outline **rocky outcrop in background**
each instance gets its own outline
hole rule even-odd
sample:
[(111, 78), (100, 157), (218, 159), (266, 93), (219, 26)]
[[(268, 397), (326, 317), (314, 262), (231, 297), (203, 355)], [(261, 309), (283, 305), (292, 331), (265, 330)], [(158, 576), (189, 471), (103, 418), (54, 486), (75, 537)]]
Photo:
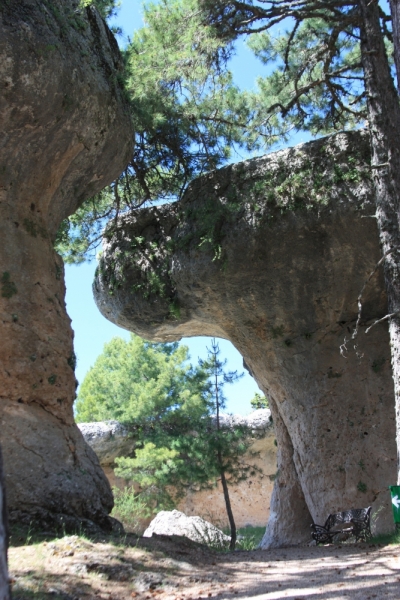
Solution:
[[(277, 452), (275, 434), (270, 409), (259, 409), (246, 416), (222, 414), (221, 421), (226, 424), (233, 423), (247, 424), (254, 432), (254, 440), (245, 459), (249, 464), (255, 464), (263, 474), (252, 477), (229, 488), (230, 498), (237, 527), (245, 527), (246, 525), (265, 526), (269, 516), (269, 508), (276, 471), (276, 456)], [(116, 456), (134, 456), (135, 440), (134, 432), (116, 421), (90, 423), (79, 423), (78, 425), (86, 441), (95, 452), (111, 485), (121, 489), (133, 484), (115, 475), (114, 470)], [(219, 526), (228, 526), (225, 503), (220, 482), (216, 482), (215, 486), (204, 490), (188, 489), (178, 508), (189, 516), (199, 515)], [(142, 523), (146, 526), (150, 519)]]
[(97, 305), (107, 319), (152, 341), (171, 341), (194, 335), (219, 336), (232, 341), (270, 402), (278, 444), (278, 472), (272, 497), (270, 518), (263, 542), (264, 548), (308, 541), (310, 521), (323, 523), (330, 512), (371, 505), (377, 514), (376, 531), (393, 528), (387, 485), (396, 481), (395, 413), (387, 324), (377, 325), (365, 336), (366, 326), (385, 315), (387, 306), (382, 274), (378, 270), (365, 290), (361, 324), (356, 351), (349, 340), (357, 318), (357, 296), (381, 255), (374, 214), (375, 206), (371, 183), (368, 139), (361, 131), (341, 134), (223, 168), (193, 181), (181, 202), (137, 211), (123, 216), (105, 231), (103, 252), (93, 286)]
[(117, 421), (110, 421), (101, 422), (78, 423), (78, 427), (82, 433), (87, 444), (92, 448), (99, 460), (101, 466), (109, 466), (114, 464), (116, 458), (122, 456), (126, 457), (134, 455), (135, 443), (135, 438), (132, 432), (125, 426)]
[(63, 263), (52, 247), (60, 223), (84, 201), (118, 176), (128, 162), (132, 141), (130, 119), (119, 80), (122, 64), (116, 41), (94, 7), (81, 9), (79, 0), (66, 0), (57, 3), (38, 0), (9, 0), (0, 6), (0, 128), (2, 135), (0, 146), (0, 439), (3, 448), (10, 517), (12, 521), (43, 524), (45, 528), (63, 524), (66, 528), (93, 521), (105, 527), (112, 525), (107, 516), (113, 505), (111, 490), (94, 453), (85, 443), (74, 421), (72, 406), (75, 394), (73, 335), (66, 310)]

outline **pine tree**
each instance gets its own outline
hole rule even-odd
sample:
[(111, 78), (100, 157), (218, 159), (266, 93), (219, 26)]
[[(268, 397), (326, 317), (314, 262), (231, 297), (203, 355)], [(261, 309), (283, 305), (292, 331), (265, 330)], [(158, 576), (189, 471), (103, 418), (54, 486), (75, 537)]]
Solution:
[(258, 468), (246, 462), (245, 455), (251, 443), (253, 434), (248, 427), (221, 419), (221, 410), (225, 409), (224, 385), (235, 382), (239, 377), (236, 372), (224, 372), (225, 361), (220, 361), (218, 344), (213, 339), (208, 358), (195, 367), (188, 365), (187, 348), (172, 344), (152, 344), (132, 335), (129, 342), (117, 337), (108, 343), (85, 378), (80, 389), (76, 407), (78, 421), (116, 419), (130, 428), (135, 439), (135, 457), (118, 457), (116, 474), (139, 485), (141, 500), (146, 502), (150, 512), (173, 508), (189, 489), (210, 489), (216, 481), (221, 480), (231, 533), (231, 550), (236, 546), (236, 529), (229, 498), (228, 485), (235, 484), (259, 473)]
[[(246, 475), (246, 471), (242, 472), (238, 459), (247, 450), (248, 444), (242, 444), (246, 440), (240, 436), (236, 440), (232, 439), (231, 430), (235, 429), (230, 424), (223, 426), (221, 422), (221, 411), (226, 408), (226, 400), (223, 390), (225, 385), (234, 383), (243, 375), (238, 375), (236, 371), (227, 373), (224, 369), (226, 362), (219, 359), (220, 351), (219, 346), (214, 337), (211, 341), (211, 346), (208, 350), (208, 359), (199, 364), (209, 372), (212, 407), (215, 415), (215, 428), (208, 443), (212, 445), (213, 458), (212, 459), (219, 474), (223, 491), (226, 510), (230, 526), (230, 550), (234, 550), (236, 545), (237, 531), (230, 500), (228, 482), (232, 483), (232, 479), (236, 483), (239, 478)], [(229, 473), (230, 479), (226, 478)]]
[(261, 409), (265, 409), (269, 407), (269, 403), (267, 398), (256, 392), (254, 396), (251, 400), (250, 402), (251, 406), (254, 410)]

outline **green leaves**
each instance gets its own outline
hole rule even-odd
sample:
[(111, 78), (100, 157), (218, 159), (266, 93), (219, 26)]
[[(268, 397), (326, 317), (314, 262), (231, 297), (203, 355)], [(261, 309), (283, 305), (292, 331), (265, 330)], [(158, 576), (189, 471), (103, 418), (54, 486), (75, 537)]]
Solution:
[(253, 466), (247, 464), (244, 458), (251, 442), (251, 431), (246, 427), (220, 421), (220, 411), (224, 406), (223, 386), (238, 379), (237, 373), (224, 371), (225, 361), (220, 360), (217, 345), (212, 347), (208, 359), (193, 368), (188, 362), (188, 349), (177, 344), (157, 344), (146, 342), (132, 334), (129, 342), (117, 337), (108, 343), (81, 385), (76, 405), (77, 422), (116, 419), (130, 427), (136, 440), (135, 456), (116, 458), (118, 476), (134, 481), (139, 487), (142, 501), (145, 497), (150, 509), (171, 508), (189, 487), (210, 488), (221, 476), (221, 469), (233, 485), (255, 472)]
[(134, 133), (134, 151), (127, 168), (116, 181), (97, 196), (85, 202), (75, 215), (63, 222), (56, 239), (56, 249), (67, 262), (80, 262), (94, 256), (94, 250), (99, 244), (101, 231), (108, 219), (117, 220), (119, 214), (151, 202), (172, 201), (180, 198), (190, 181), (196, 176), (220, 166), (228, 159), (235, 144), (246, 144), (251, 113), (246, 95), (234, 84), (226, 63), (232, 52), (232, 47), (219, 39), (214, 30), (203, 23), (197, 0), (164, 0), (145, 7), (146, 26), (135, 32), (131, 43), (124, 52), (125, 71), (124, 84), (129, 101)]
[(267, 398), (256, 392), (253, 398), (250, 402), (251, 405), (254, 410), (261, 409), (265, 409), (269, 407), (269, 403)]
[(200, 401), (206, 375), (201, 369), (194, 369), (187, 364), (188, 352), (186, 347), (175, 344), (152, 344), (132, 334), (129, 342), (117, 337), (104, 345), (104, 350), (88, 373), (81, 386), (76, 404), (77, 422), (116, 419), (124, 423), (134, 424), (135, 428), (144, 427), (148, 428), (163, 421), (171, 427), (180, 409), (187, 412), (195, 411)]
[[(340, 27), (330, 22), (327, 14), (328, 20), (309, 18), (299, 21), (296, 28), (292, 27), (289, 31), (274, 35), (267, 31), (250, 36), (248, 44), (257, 57), (265, 64), (276, 63), (270, 76), (258, 79), (259, 95), (259, 113), (255, 120), (275, 115), (297, 129), (309, 129), (313, 134), (329, 132), (355, 126), (365, 119), (365, 103), (359, 44), (352, 25)], [(265, 27), (269, 26), (266, 20)]]

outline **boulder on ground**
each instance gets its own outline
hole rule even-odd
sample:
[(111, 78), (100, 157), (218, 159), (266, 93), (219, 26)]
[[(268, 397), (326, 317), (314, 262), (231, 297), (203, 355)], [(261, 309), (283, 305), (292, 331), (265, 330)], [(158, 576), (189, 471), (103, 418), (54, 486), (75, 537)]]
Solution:
[(219, 529), (212, 524), (197, 516), (188, 517), (183, 513), (177, 510), (171, 511), (161, 511), (153, 520), (143, 534), (144, 537), (152, 537), (153, 534), (164, 535), (177, 535), (186, 537), (196, 542), (212, 546), (224, 547), (229, 545), (230, 537), (226, 535)]

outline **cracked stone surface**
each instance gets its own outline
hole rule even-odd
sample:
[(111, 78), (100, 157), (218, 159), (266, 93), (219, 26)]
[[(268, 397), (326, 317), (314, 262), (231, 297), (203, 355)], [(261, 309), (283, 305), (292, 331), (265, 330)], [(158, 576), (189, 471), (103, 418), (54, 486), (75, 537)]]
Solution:
[(55, 5), (37, 0), (9, 0), (0, 7), (0, 127), (2, 134), (0, 145), (0, 438), (3, 451), (10, 517), (11, 521), (38, 521), (48, 528), (63, 523), (67, 527), (93, 521), (105, 527), (112, 526), (107, 514), (112, 507), (111, 490), (93, 451), (88, 447), (74, 421), (72, 407), (75, 394), (73, 335), (64, 301), (65, 291), (62, 259), (53, 251), (53, 242), (61, 221), (74, 212), (81, 203), (114, 179), (126, 165), (131, 148), (130, 120), (118, 82), (121, 60), (115, 40), (94, 8), (80, 9), (78, 0), (66, 0)]
[(365, 290), (360, 331), (355, 351), (350, 341), (343, 357), (338, 348), (351, 336), (357, 316), (357, 296), (381, 256), (374, 214), (374, 200), (369, 173), (370, 160), (367, 137), (361, 131), (341, 134), (226, 167), (193, 181), (181, 202), (129, 213), (105, 231), (103, 252), (94, 283), (94, 295), (101, 313), (113, 322), (152, 341), (170, 341), (193, 335), (219, 336), (230, 340), (243, 356), (246, 364), (270, 402), (278, 443), (278, 474), (275, 481), (269, 521), (262, 545), (266, 548), (309, 541), (310, 522), (323, 523), (330, 512), (373, 505), (376, 532), (393, 528), (388, 485), (396, 480), (396, 460), (394, 398), (387, 325), (376, 325), (366, 336), (365, 327), (385, 315), (387, 306), (382, 273), (378, 270)]

